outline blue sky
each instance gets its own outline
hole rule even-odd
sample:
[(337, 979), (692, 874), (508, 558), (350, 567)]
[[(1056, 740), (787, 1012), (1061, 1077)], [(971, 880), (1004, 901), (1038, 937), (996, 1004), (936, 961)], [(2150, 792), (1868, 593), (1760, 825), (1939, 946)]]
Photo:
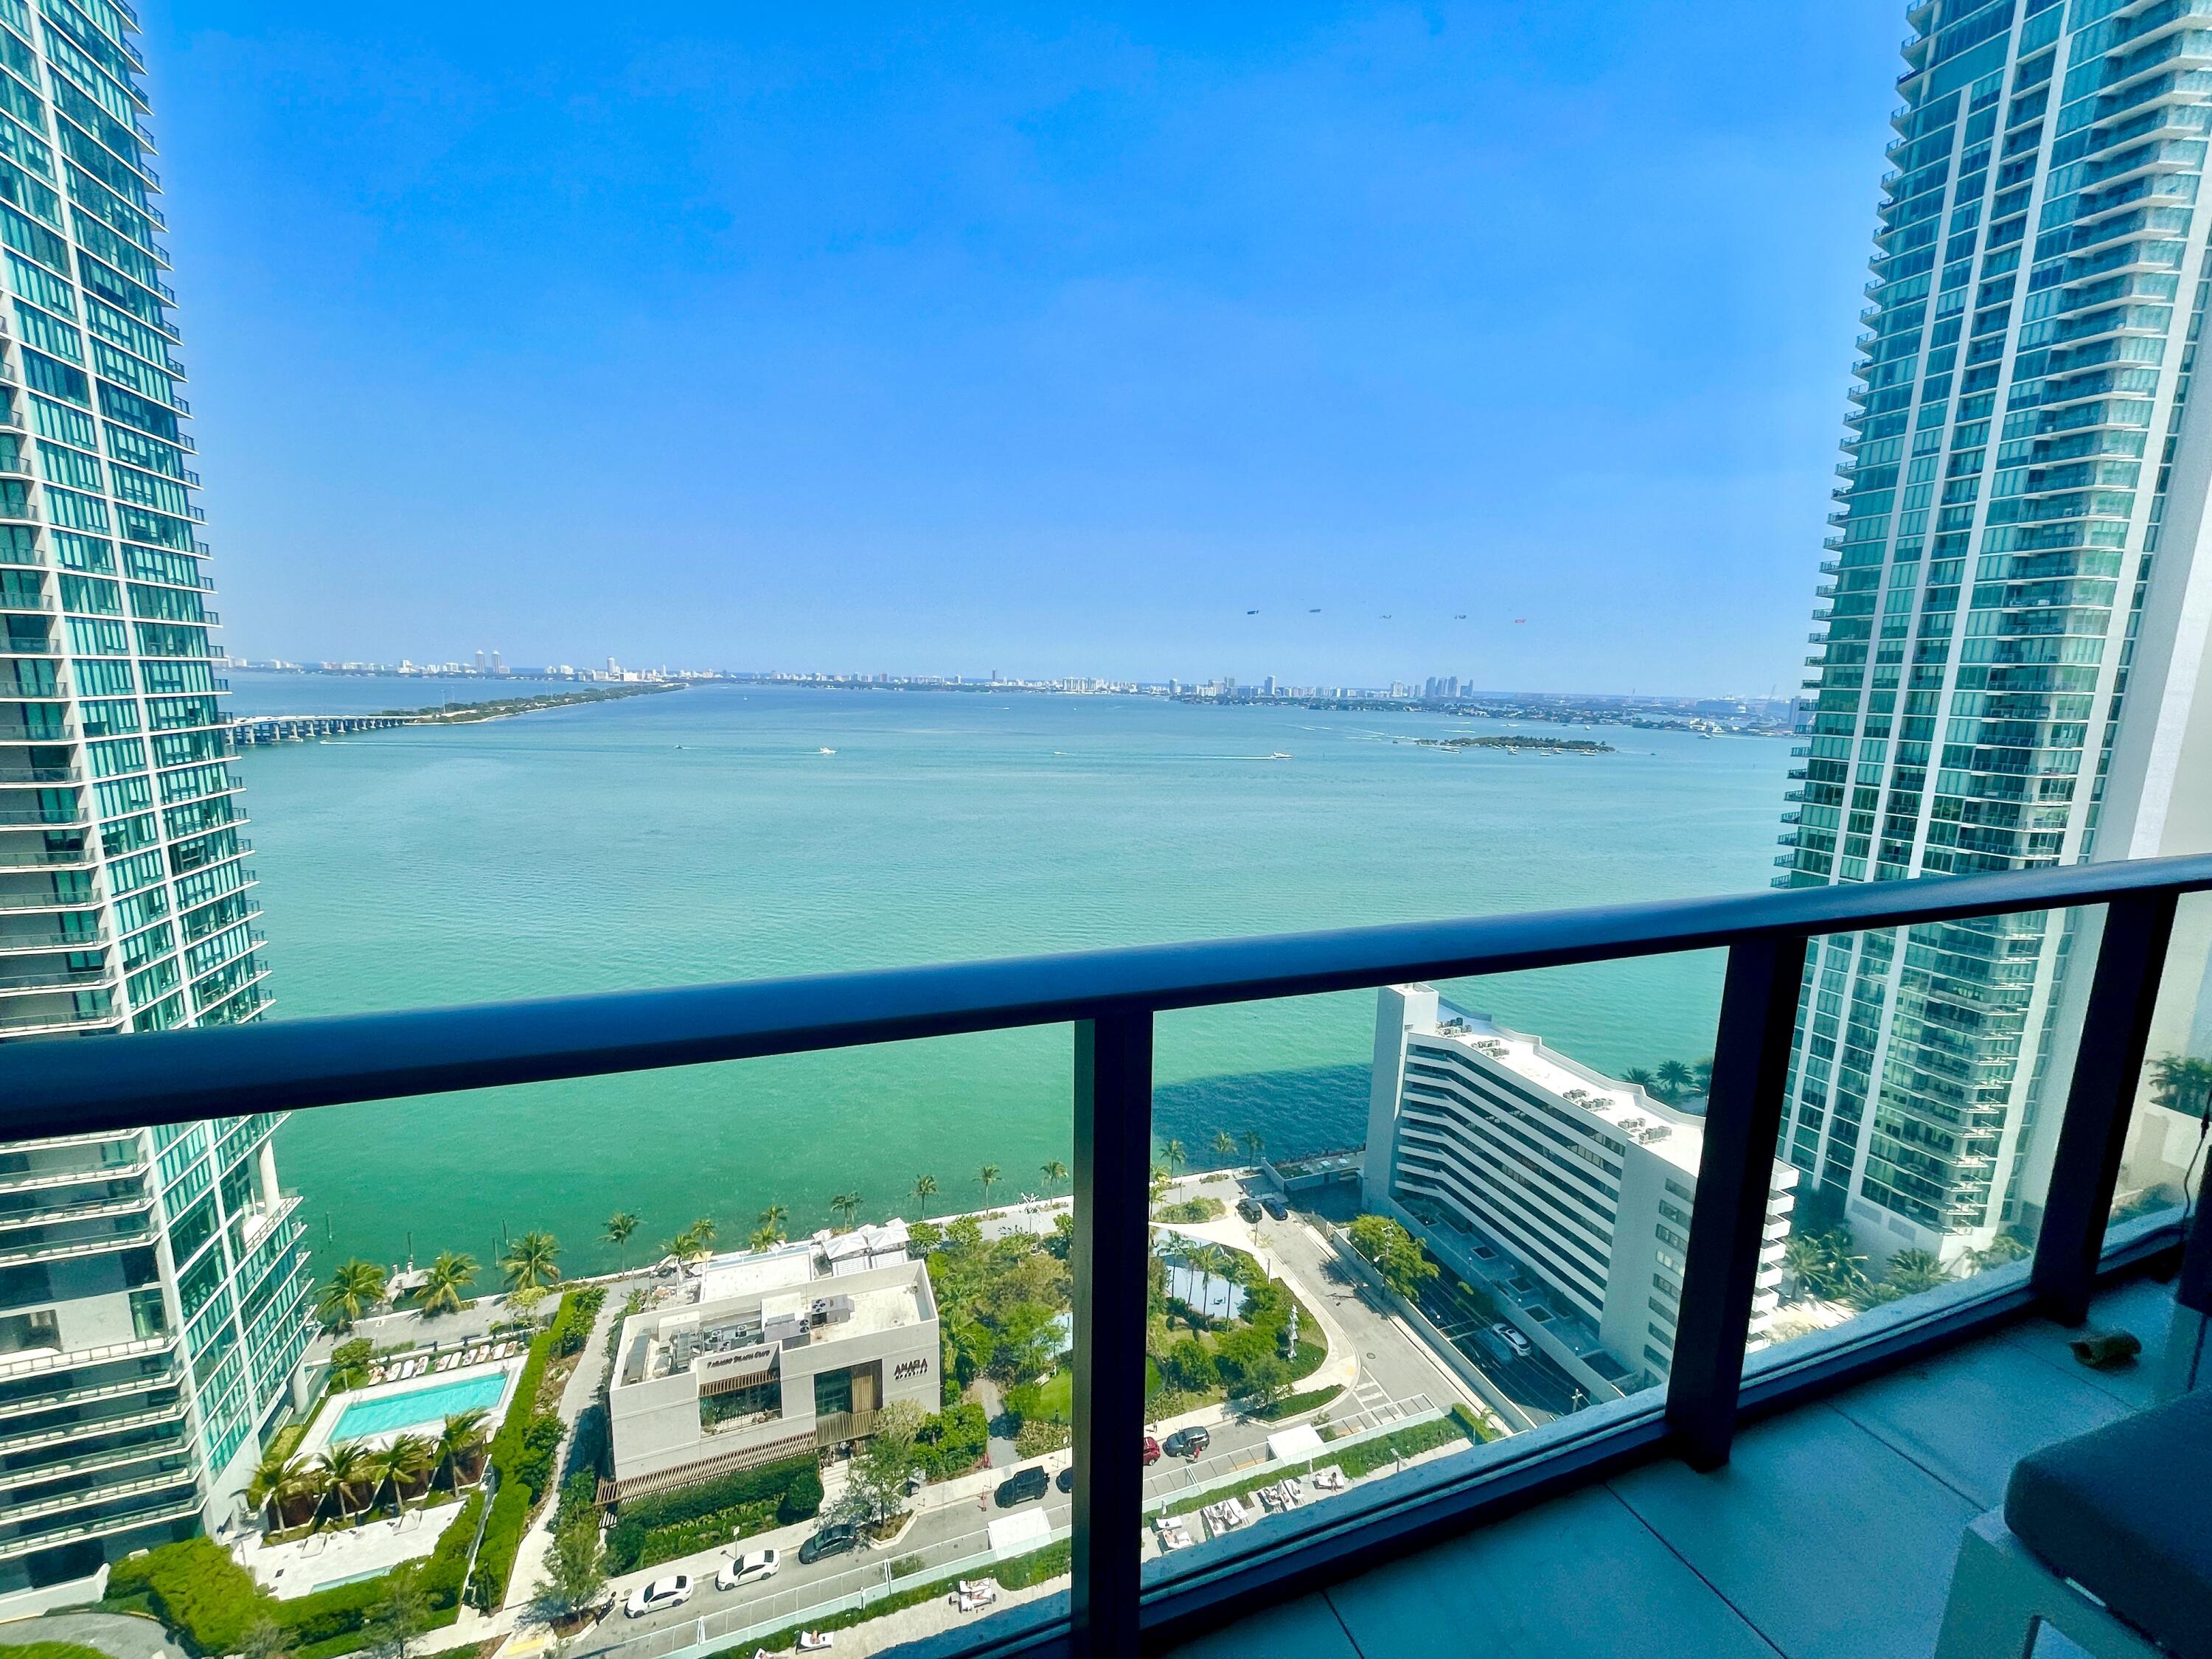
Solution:
[(1903, 21), (1894, 0), (1586, 0), (1582, 5), (1306, 5), (921, 18), (915, 8), (167, 1), (142, 7), (227, 642), (246, 655), (643, 660), (726, 666), (1376, 681), (1454, 672), (1487, 688), (1757, 692), (1799, 675)]

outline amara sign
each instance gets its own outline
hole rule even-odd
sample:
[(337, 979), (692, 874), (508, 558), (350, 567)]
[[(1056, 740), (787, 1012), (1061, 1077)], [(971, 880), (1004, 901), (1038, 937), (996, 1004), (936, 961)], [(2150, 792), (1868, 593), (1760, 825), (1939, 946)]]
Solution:
[(929, 1361), (926, 1356), (898, 1363), (894, 1368), (893, 1381), (905, 1380), (927, 1374), (929, 1369)]

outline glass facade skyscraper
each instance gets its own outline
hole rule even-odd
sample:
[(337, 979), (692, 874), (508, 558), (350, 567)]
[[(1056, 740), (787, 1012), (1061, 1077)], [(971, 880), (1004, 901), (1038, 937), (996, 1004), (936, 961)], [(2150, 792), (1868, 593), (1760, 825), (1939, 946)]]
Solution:
[[(236, 781), (228, 769), (198, 508), (155, 173), (131, 13), (112, 0), (0, 0), (0, 1041), (249, 1021), (267, 1005)], [(0, 1146), (0, 1613), (50, 1597), (128, 1551), (201, 1528), (223, 1529), (264, 1431), (284, 1413), (307, 1339), (305, 1256), (269, 1144), (277, 1120), (265, 1116), (158, 1131), (81, 1134)]]
[[(1911, 8), (1862, 336), (1808, 690), (1808, 740), (1798, 750), (1778, 886), (1991, 871), (2179, 849), (2174, 805), (2191, 777), (2206, 578), (2196, 550), (2212, 438), (2189, 395), (2207, 295), (2209, 214), (2200, 198), (2212, 112), (2212, 0), (1927, 0)], [(2035, 1209), (2039, 1118), (2054, 1121), (2069, 1063), (2069, 964), (2094, 942), (2076, 918), (2047, 914), (1826, 940), (1808, 961), (1783, 1151), (1870, 1250), (1979, 1249)]]

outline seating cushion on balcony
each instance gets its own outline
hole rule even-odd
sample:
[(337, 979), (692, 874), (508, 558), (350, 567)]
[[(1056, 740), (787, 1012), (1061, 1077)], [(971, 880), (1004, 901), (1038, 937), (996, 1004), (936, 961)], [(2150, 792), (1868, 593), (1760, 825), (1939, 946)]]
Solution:
[(2003, 1507), (2008, 1528), (2051, 1569), (2089, 1590), (2120, 1616), (2182, 1659), (2212, 1659), (2212, 1393), (2198, 1392), (2030, 1455), (2015, 1466)]

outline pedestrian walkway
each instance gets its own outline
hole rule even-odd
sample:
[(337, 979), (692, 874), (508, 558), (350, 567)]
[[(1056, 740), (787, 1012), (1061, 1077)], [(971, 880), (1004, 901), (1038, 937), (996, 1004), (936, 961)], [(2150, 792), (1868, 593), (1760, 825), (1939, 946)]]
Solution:
[[(621, 1319), (628, 1298), (622, 1285), (610, 1285), (578, 1364), (564, 1386), (558, 1409), (562, 1419), (569, 1428), (571, 1439), (579, 1415), (592, 1403), (611, 1363), (606, 1351), (607, 1337), (616, 1321)], [(529, 1601), (543, 1573), (544, 1559), (550, 1547), (552, 1519), (557, 1511), (557, 1501), (550, 1494), (519, 1548), (502, 1605), (502, 1612), (518, 1609)], [(517, 1399), (508, 1409), (528, 1413), (532, 1403)], [(571, 1447), (564, 1441), (561, 1455), (565, 1459)]]

